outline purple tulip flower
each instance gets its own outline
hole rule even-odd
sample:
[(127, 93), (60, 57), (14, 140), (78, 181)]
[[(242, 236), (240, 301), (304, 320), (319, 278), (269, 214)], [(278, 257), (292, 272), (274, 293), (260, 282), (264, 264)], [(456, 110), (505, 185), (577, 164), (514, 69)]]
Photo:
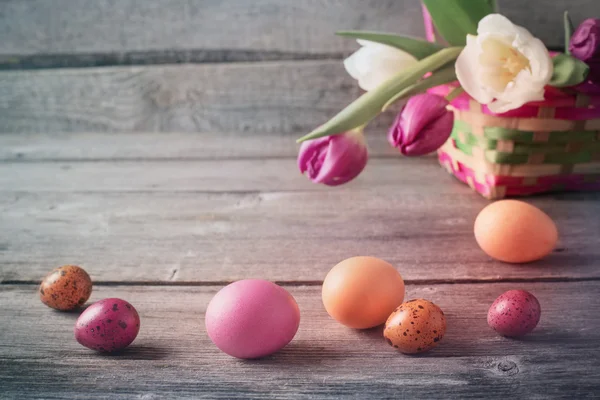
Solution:
[(575, 31), (570, 39), (569, 50), (572, 56), (588, 64), (590, 71), (588, 77), (588, 81), (596, 84), (600, 84), (600, 19), (589, 18), (583, 21)]
[(398, 115), (388, 134), (388, 140), (392, 146), (398, 148), (403, 155), (410, 156), (420, 156), (433, 152), (443, 145), (450, 135), (453, 128), (454, 116), (452, 112), (446, 108), (449, 103), (445, 98), (432, 94), (424, 93), (411, 97)]
[(361, 130), (356, 130), (337, 135), (329, 136), (303, 142), (300, 149), (298, 157), (298, 166), (303, 175), (305, 172), (309, 179), (316, 183), (320, 183), (332, 186), (341, 185), (353, 179), (360, 174), (366, 165), (368, 158), (368, 153), (365, 139)]
[(589, 18), (583, 21), (575, 31), (571, 37), (569, 47), (571, 54), (575, 57), (585, 62), (600, 57), (600, 19)]

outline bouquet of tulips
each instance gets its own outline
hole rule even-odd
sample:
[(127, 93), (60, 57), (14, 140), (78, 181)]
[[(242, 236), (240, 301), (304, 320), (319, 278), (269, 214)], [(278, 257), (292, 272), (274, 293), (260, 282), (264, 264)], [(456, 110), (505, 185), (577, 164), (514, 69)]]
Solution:
[[(363, 134), (368, 123), (395, 102), (405, 101), (388, 134), (389, 143), (406, 156), (419, 156), (435, 151), (447, 141), (453, 129), (454, 115), (448, 106), (452, 100), (464, 92), (498, 116), (532, 102), (543, 101), (547, 90), (600, 94), (600, 19), (587, 19), (575, 30), (566, 11), (564, 16), (565, 52), (551, 54), (543, 43), (526, 29), (516, 25), (502, 15), (495, 13), (495, 2), (491, 0), (422, 0), (428, 40), (386, 33), (355, 31), (344, 31), (337, 34), (358, 40), (361, 48), (344, 61), (345, 69), (366, 92), (330, 120), (297, 141), (302, 143), (298, 158), (298, 165), (301, 172), (314, 182), (330, 185), (340, 185), (357, 177), (367, 164), (368, 154)], [(449, 85), (453, 88), (444, 98), (430, 90), (441, 85)]]

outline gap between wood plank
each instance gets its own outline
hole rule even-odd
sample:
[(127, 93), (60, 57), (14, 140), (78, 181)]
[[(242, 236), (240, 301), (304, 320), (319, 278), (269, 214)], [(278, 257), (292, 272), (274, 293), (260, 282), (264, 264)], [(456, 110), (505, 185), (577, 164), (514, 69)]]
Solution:
[[(278, 156), (264, 155), (266, 156), (242, 156), (220, 157), (188, 157), (184, 158), (178, 157), (171, 157), (157, 158), (151, 157), (129, 158), (125, 157), (111, 158), (91, 158), (87, 159), (75, 158), (50, 158), (28, 159), (18, 157), (13, 159), (0, 159), (0, 164), (55, 163), (88, 163), (103, 162), (118, 163), (141, 162), (176, 162), (187, 161), (194, 162), (217, 161), (245, 161), (268, 160), (287, 160), (294, 163), (297, 157), (284, 155)], [(402, 155), (396, 154), (370, 154), (370, 159), (380, 159), (384, 160), (391, 159), (400, 159)], [(290, 141), (295, 141), (291, 137)]]
[[(444, 279), (424, 279), (404, 280), (405, 284), (417, 286), (445, 284), (472, 284), (495, 283), (538, 283), (581, 282), (600, 281), (600, 277), (540, 277), (538, 278), (508, 278), (486, 279), (456, 279), (452, 280)], [(186, 281), (96, 281), (92, 284), (96, 286), (145, 286), (155, 287), (167, 286), (196, 287), (225, 286), (235, 281), (204, 281), (200, 282)], [(312, 281), (280, 281), (276, 280), (275, 283), (281, 286), (289, 286), (293, 287), (302, 286), (320, 286), (323, 282), (318, 280)], [(38, 285), (42, 281), (30, 280), (7, 280), (0, 281), (0, 285)]]
[(123, 52), (89, 53), (69, 53), (24, 55), (16, 54), (0, 55), (0, 70), (19, 70), (69, 68), (107, 67), (114, 66), (144, 66), (149, 65), (226, 63), (249, 62), (282, 61), (333, 60), (340, 60), (347, 56), (344, 52), (316, 53), (260, 50), (223, 49), (207, 50), (198, 49), (194, 50), (158, 50)]
[[(83, 68), (125, 66), (169, 65), (178, 64), (211, 64), (249, 62), (284, 61), (338, 60), (342, 60), (350, 54), (342, 52), (320, 53), (289, 52), (281, 51), (263, 51), (228, 49), (219, 49), (217, 50), (159, 50), (141, 51), (121, 53), (117, 52), (99, 53), (82, 53), (40, 54), (28, 55), (14, 54), (0, 55), (0, 71), (69, 68)], [(562, 52), (564, 48), (554, 47), (548, 51)]]

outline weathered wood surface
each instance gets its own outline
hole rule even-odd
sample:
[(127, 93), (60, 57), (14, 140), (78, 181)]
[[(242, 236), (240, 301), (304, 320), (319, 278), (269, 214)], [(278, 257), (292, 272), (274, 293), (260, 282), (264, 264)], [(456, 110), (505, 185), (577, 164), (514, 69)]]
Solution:
[[(92, 271), (96, 281), (169, 282), (228, 281), (243, 278), (258, 277), (282, 281), (320, 281), (334, 264), (352, 255), (371, 255), (383, 258), (394, 264), (409, 281), (527, 280), (532, 278), (555, 279), (599, 279), (600, 233), (598, 196), (568, 195), (533, 200), (553, 217), (563, 235), (558, 250), (544, 261), (524, 266), (514, 266), (492, 261), (478, 248), (473, 236), (473, 223), (477, 213), (487, 202), (449, 179), (445, 185), (459, 189), (461, 194), (417, 193), (401, 189), (407, 183), (399, 180), (398, 189), (295, 192), (220, 193), (155, 191), (127, 192), (75, 192), (31, 191), (14, 193), (0, 192), (0, 265), (0, 281), (39, 281), (51, 267), (69, 263), (81, 264)], [(91, 181), (101, 181), (103, 177), (94, 177)], [(138, 177), (130, 175), (131, 183)]]
[[(0, 72), (0, 132), (54, 132), (111, 131), (182, 132), (306, 133), (327, 120), (360, 95), (360, 89), (345, 71), (341, 61), (280, 62), (101, 68)], [(391, 114), (377, 119), (372, 126), (387, 127), (391, 122)]]
[(364, 29), (394, 31), (401, 29), (408, 34), (423, 36), (424, 32), (420, 4), (414, 0), (308, 0), (293, 2), (285, 0), (259, 0), (250, 2), (243, 0), (185, 0), (174, 2), (167, 0), (132, 0), (106, 1), (85, 0), (74, 3), (67, 0), (35, 0), (26, 2), (9, 0), (2, 2), (0, 17), (3, 40), (0, 46), (0, 54), (73, 53), (122, 53), (152, 50), (213, 50), (225, 53), (237, 50), (263, 52), (274, 51), (307, 54), (328, 54), (352, 51), (356, 46), (353, 41), (336, 37), (333, 32), (344, 29)]
[(372, 136), (371, 141), (378, 150), (363, 175), (354, 182), (341, 188), (326, 188), (311, 183), (298, 173), (294, 157), (297, 147), (290, 137), (255, 136), (252, 140), (207, 135), (207, 149), (202, 148), (203, 136), (190, 135), (128, 134), (122, 143), (120, 134), (59, 135), (55, 142), (42, 135), (0, 135), (0, 250), (0, 281), (38, 281), (52, 266), (76, 262), (93, 269), (95, 281), (159, 282), (218, 282), (258, 276), (281, 281), (320, 281), (333, 264), (353, 254), (369, 254), (382, 257), (397, 265), (408, 281), (567, 279), (590, 279), (599, 277), (600, 225), (595, 222), (600, 211), (599, 194), (558, 194), (529, 199), (554, 217), (562, 234), (558, 251), (544, 262), (516, 267), (492, 261), (479, 250), (472, 235), (473, 220), (487, 202), (441, 169), (434, 158), (409, 159), (387, 155), (384, 135)]
[[(9, 192), (136, 192), (249, 192), (282, 191), (289, 192), (312, 191), (327, 192), (327, 187), (316, 185), (301, 177), (295, 158), (274, 158), (270, 159), (240, 159), (173, 161), (157, 161), (151, 160), (114, 162), (109, 160), (93, 162), (77, 162), (1, 163), (0, 168), (0, 187)], [(350, 188), (371, 190), (404, 185), (400, 190), (416, 194), (472, 194), (463, 186), (458, 184), (442, 171), (434, 157), (418, 159), (403, 159), (399, 157), (371, 159), (360, 178), (343, 188), (330, 189), (329, 193), (339, 192)]]
[[(205, 132), (185, 133), (177, 132), (165, 134), (160, 132), (152, 133), (134, 133), (122, 132), (117, 134), (82, 132), (74, 133), (54, 132), (50, 134), (6, 133), (0, 132), (0, 162), (11, 161), (33, 162), (46, 161), (56, 162), (87, 161), (195, 160), (244, 159), (293, 158), (297, 156), (299, 145), (295, 142), (296, 136), (279, 133), (268, 135), (248, 135), (237, 133), (211, 133)], [(399, 151), (391, 147), (387, 141), (385, 131), (381, 130), (369, 130), (366, 139), (371, 157), (387, 157), (400, 158)]]
[[(333, 36), (336, 30), (358, 29), (396, 32), (423, 37), (423, 26), (419, 2), (415, 0), (313, 0), (296, 2), (285, 0), (218, 0), (198, 1), (138, 0), (104, 1), (86, 0), (74, 2), (67, 0), (5, 0), (0, 5), (0, 64), (4, 68), (111, 65), (186, 62), (212, 62), (310, 58), (315, 56), (339, 57), (354, 50), (357, 46), (353, 41)], [(563, 47), (562, 12), (568, 9), (576, 23), (587, 17), (600, 15), (600, 4), (595, 0), (535, 0), (524, 2), (517, 0), (498, 0), (500, 11), (516, 22), (526, 26), (551, 47)]]
[[(488, 203), (442, 171), (433, 157), (417, 159), (394, 157), (381, 134), (370, 139), (374, 151), (366, 172), (356, 181), (341, 188), (324, 188), (310, 183), (296, 171), (293, 135), (246, 136), (184, 133), (74, 134), (0, 134), (0, 322), (0, 385), (3, 398), (360, 398), (466, 398), (515, 396), (520, 398), (593, 397), (600, 389), (599, 358), (593, 354), (600, 334), (599, 295), (600, 224), (598, 194), (554, 194), (527, 199), (551, 214), (562, 232), (559, 247), (546, 261), (517, 267), (492, 261), (479, 250), (473, 238), (472, 225), (477, 212)], [(436, 302), (447, 312), (450, 329), (441, 346), (424, 356), (409, 357), (393, 352), (381, 337), (381, 330), (351, 331), (330, 320), (322, 308), (319, 284), (330, 267), (345, 257), (367, 254), (384, 258), (396, 265), (407, 281), (407, 298), (424, 297)], [(283, 282), (297, 298), (302, 311), (302, 326), (294, 342), (279, 354), (260, 361), (236, 361), (217, 351), (204, 333), (203, 314), (211, 297), (226, 282), (251, 276)], [(36, 296), (34, 284), (54, 266), (78, 262), (90, 272), (96, 285), (91, 301), (114, 296), (130, 300), (142, 314), (142, 332), (133, 347), (119, 356), (99, 356), (77, 345), (71, 334), (76, 314), (60, 314), (43, 307)], [(531, 290), (542, 302), (544, 313), (539, 329), (524, 341), (499, 338), (485, 324), (486, 309), (498, 294), (513, 287)]]
[(302, 316), (301, 328), (292, 343), (275, 355), (259, 361), (239, 361), (220, 353), (206, 336), (203, 317), (208, 303), (219, 287), (96, 287), (91, 300), (112, 297), (124, 298), (136, 306), (141, 316), (141, 332), (131, 348), (115, 356), (101, 356), (76, 344), (72, 332), (77, 313), (55, 313), (41, 304), (32, 285), (0, 285), (0, 381), (3, 399), (42, 398), (138, 398), (143, 399), (166, 398), (280, 399), (399, 398), (516, 398), (539, 399), (562, 398), (595, 398), (600, 390), (600, 358), (595, 350), (600, 339), (600, 287), (597, 282), (575, 283), (530, 283), (519, 286), (534, 293), (542, 303), (542, 319), (536, 331), (521, 341), (499, 337), (487, 326), (486, 315), (489, 305), (503, 291), (514, 288), (515, 284), (470, 284), (407, 286), (407, 298), (427, 298), (439, 305), (447, 314), (448, 333), (437, 348), (420, 356), (406, 356), (395, 351), (383, 340), (380, 329), (361, 331), (350, 330), (331, 320), (323, 309), (319, 287), (287, 287), (299, 303)]

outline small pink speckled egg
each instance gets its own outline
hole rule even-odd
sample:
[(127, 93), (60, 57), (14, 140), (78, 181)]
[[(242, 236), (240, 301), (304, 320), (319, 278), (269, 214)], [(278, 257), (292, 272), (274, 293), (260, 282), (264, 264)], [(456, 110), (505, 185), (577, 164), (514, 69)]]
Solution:
[(512, 337), (519, 337), (525, 335), (533, 330), (537, 325), (540, 319), (541, 313), (541, 309), (540, 304), (534, 295), (524, 290), (511, 290), (504, 293), (497, 298), (489, 309), (487, 318), (489, 326), (503, 336)]
[(88, 307), (79, 317), (75, 325), (74, 331), (76, 340), (82, 345), (93, 350), (104, 352), (110, 352), (122, 350), (134, 341), (140, 329), (140, 319), (138, 314), (134, 307), (129, 303), (123, 300), (116, 298), (108, 298), (99, 301)]
[(298, 330), (300, 319), (300, 314), (298, 306), (294, 298), (283, 288), (269, 281), (252, 279), (237, 281), (221, 289), (213, 298), (208, 306), (205, 319), (206, 329), (210, 338), (217, 347), (224, 352), (234, 357), (245, 359), (252, 359), (267, 356), (279, 350), (288, 344), (293, 338)]

